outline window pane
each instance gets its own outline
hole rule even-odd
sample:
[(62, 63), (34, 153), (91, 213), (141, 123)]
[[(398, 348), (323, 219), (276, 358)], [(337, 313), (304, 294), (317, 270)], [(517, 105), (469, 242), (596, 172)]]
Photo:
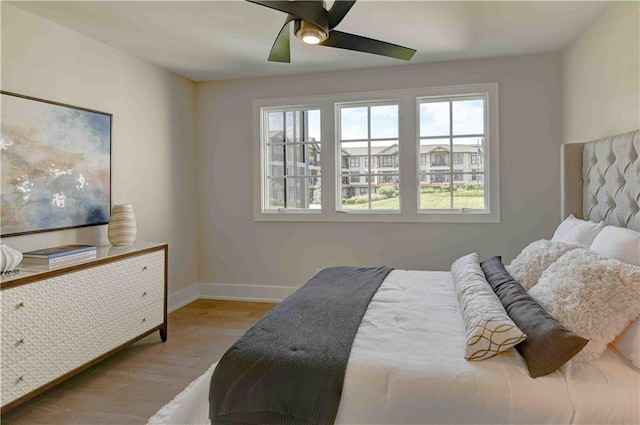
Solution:
[(419, 205), (421, 209), (451, 209), (451, 190), (452, 188), (450, 180), (451, 176), (449, 173), (435, 172), (437, 173), (423, 173), (420, 177), (420, 201)]
[(307, 174), (320, 174), (321, 164), (320, 158), (321, 158), (320, 146), (316, 143), (315, 143), (305, 145), (306, 153), (305, 161), (310, 171), (315, 171), (315, 173), (310, 172)]
[(425, 102), (420, 104), (420, 137), (441, 136), (448, 136), (450, 132), (449, 102)]
[(284, 176), (284, 168), (282, 163), (272, 163), (270, 176), (275, 177)]
[(455, 168), (460, 168), (465, 172), (479, 172), (484, 171), (484, 137), (473, 137), (469, 138), (453, 138), (453, 145), (454, 153), (462, 156), (462, 162)]
[(311, 209), (321, 209), (321, 177), (312, 177), (305, 180), (307, 185), (306, 189), (308, 194), (307, 198), (309, 202), (307, 207)]
[(425, 139), (420, 141), (419, 150), (420, 157), (419, 164), (419, 172), (443, 171), (447, 171), (449, 167), (449, 160), (448, 155), (450, 139), (446, 138), (447, 139)]
[(305, 140), (310, 142), (317, 141), (321, 141), (321, 133), (320, 114), (320, 110), (308, 110), (307, 113), (307, 136)]
[(270, 173), (271, 176), (280, 176), (284, 175), (284, 155), (285, 145), (271, 145), (268, 152), (269, 154), (268, 162), (271, 170)]
[(372, 159), (371, 164), (371, 173), (377, 173), (383, 171), (388, 172), (399, 173), (399, 159), (398, 144), (397, 140), (392, 140), (388, 141), (377, 141), (371, 142), (371, 155)]
[(285, 144), (285, 155), (286, 171), (286, 175), (291, 176), (295, 176), (296, 153), (298, 146), (291, 144)]
[(271, 142), (283, 142), (284, 126), (284, 112), (268, 112), (268, 137)]
[(371, 209), (376, 210), (399, 210), (400, 207), (399, 202), (399, 188), (400, 184), (398, 175), (388, 174), (373, 176), (373, 180), (377, 183), (374, 188), (375, 195), (372, 195)]
[(457, 209), (465, 208), (474, 209), (485, 209), (486, 207), (485, 201), (484, 180), (484, 174), (478, 173), (474, 173), (472, 174), (464, 174), (463, 177), (464, 184), (457, 185), (457, 190), (453, 192), (453, 207)]
[(398, 105), (385, 105), (383, 106), (371, 106), (371, 138), (376, 139), (381, 139), (398, 138)]
[(354, 140), (359, 139), (363, 140), (368, 138), (368, 107), (354, 107), (352, 108), (341, 108), (341, 129), (340, 140)]
[(294, 111), (289, 111), (285, 112), (285, 125), (286, 141), (289, 142), (293, 141), (294, 137)]
[(452, 106), (453, 110), (453, 135), (478, 134), (484, 134), (484, 101), (481, 99), (476, 100), (454, 101)]
[(307, 209), (311, 208), (316, 209), (320, 209), (320, 178), (286, 178), (286, 208), (303, 209)]
[(270, 178), (268, 181), (268, 208), (276, 209), (285, 207), (285, 199), (284, 182), (284, 178)]

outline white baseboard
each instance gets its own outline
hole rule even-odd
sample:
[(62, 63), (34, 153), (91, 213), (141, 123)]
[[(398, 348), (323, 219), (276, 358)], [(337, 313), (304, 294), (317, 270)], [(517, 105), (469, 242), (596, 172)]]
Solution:
[(279, 302), (298, 289), (297, 287), (270, 285), (236, 284), (208, 283), (194, 284), (172, 293), (168, 297), (168, 312), (171, 312), (198, 299), (210, 299), (265, 302)]
[(180, 308), (200, 298), (199, 291), (199, 284), (194, 284), (187, 287), (172, 293), (168, 295), (167, 306), (168, 312), (171, 312)]
[(279, 302), (299, 288), (295, 287), (270, 285), (234, 284), (207, 283), (200, 283), (200, 299), (207, 299), (235, 300), (248, 301)]

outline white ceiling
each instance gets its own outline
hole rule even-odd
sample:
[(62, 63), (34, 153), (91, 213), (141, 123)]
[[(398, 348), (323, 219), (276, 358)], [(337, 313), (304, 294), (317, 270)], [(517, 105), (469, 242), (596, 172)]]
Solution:
[(273, 42), (281, 27), (286, 15), (278, 11), (240, 0), (226, 1), (42, 1), (10, 2), (19, 7), (193, 80), (200, 81), (399, 65), (476, 58), (555, 52), (559, 52), (589, 25), (606, 6), (608, 2), (590, 1), (494, 1), (389, 1), (359, 0), (336, 29), (418, 49), (417, 55), (409, 62), (362, 53), (326, 47), (305, 45), (293, 36), (291, 43), (291, 64), (271, 63), (266, 60)]

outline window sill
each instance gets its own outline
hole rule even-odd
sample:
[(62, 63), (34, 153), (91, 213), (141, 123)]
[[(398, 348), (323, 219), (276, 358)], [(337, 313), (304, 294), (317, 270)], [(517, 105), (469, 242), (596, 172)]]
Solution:
[(446, 213), (422, 212), (411, 214), (402, 214), (399, 212), (337, 212), (324, 213), (315, 211), (306, 211), (302, 212), (270, 213), (254, 213), (254, 221), (259, 222), (333, 222), (337, 223), (341, 222), (396, 223), (500, 223), (500, 217), (498, 213), (483, 212), (481, 213)]

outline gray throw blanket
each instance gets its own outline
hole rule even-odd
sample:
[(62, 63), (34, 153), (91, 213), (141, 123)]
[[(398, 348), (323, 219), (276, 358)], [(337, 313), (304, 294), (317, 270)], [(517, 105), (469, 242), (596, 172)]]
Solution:
[(336, 267), (323, 270), (273, 309), (243, 335), (221, 358), (212, 377), (210, 389), (210, 418), (214, 425), (256, 424), (291, 425), (312, 424), (316, 425), (333, 424), (338, 410), (346, 367), (355, 334), (371, 299), (391, 269), (387, 267), (369, 268)]

